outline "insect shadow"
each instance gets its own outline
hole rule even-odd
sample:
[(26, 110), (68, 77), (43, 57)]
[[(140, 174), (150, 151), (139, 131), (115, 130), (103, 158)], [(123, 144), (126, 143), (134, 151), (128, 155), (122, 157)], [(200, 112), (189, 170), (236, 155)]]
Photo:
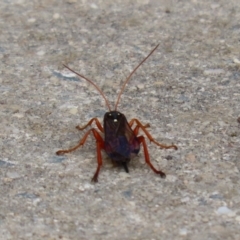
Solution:
[[(89, 134), (92, 133), (96, 140), (97, 156), (97, 168), (92, 179), (93, 182), (98, 182), (98, 177), (100, 169), (102, 165), (102, 160), (101, 151), (104, 150), (112, 161), (123, 166), (123, 167), (127, 173), (129, 172), (128, 168), (128, 164), (131, 159), (139, 153), (141, 144), (143, 146), (144, 154), (146, 162), (154, 172), (164, 178), (166, 176), (164, 172), (155, 168), (152, 164), (150, 160), (148, 149), (144, 135), (139, 135), (140, 128), (149, 140), (161, 148), (165, 149), (169, 149), (171, 148), (177, 150), (177, 146), (172, 144), (168, 146), (157, 142), (151, 135), (147, 129), (151, 124), (142, 124), (138, 119), (134, 118), (128, 122), (124, 114), (118, 111), (117, 108), (121, 96), (126, 85), (132, 76), (136, 71), (151, 55), (155, 51), (159, 45), (159, 43), (134, 69), (126, 79), (118, 95), (114, 110), (112, 110), (108, 101), (101, 89), (91, 80), (73, 70), (64, 64), (64, 66), (72, 72), (84, 79), (93, 85), (104, 99), (109, 111), (105, 113), (103, 120), (103, 127), (97, 118), (93, 118), (85, 125), (81, 127), (77, 126), (76, 128), (81, 131), (95, 123), (97, 128), (92, 128), (88, 130), (77, 145), (69, 149), (56, 151), (56, 155), (60, 155), (74, 151), (80, 147), (83, 146), (86, 141)], [(101, 136), (103, 133), (104, 137)]]

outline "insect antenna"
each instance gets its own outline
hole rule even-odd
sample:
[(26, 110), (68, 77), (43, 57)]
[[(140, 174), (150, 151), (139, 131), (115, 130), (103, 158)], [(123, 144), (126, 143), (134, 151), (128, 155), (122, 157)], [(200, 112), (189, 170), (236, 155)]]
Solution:
[(120, 98), (126, 85), (129, 81), (132, 76), (141, 65), (146, 61), (157, 48), (159, 45), (159, 44), (147, 55), (148, 56), (144, 58), (134, 69), (126, 79), (118, 95), (117, 100), (115, 106), (115, 110), (117, 110), (117, 107), (120, 100)]
[(82, 75), (73, 70), (67, 66), (68, 65), (63, 64), (64, 68), (65, 66), (66, 68), (80, 77), (84, 79), (93, 85), (98, 91), (102, 96), (104, 99), (107, 106), (110, 112), (111, 110), (110, 105), (107, 99), (102, 91), (94, 82)]

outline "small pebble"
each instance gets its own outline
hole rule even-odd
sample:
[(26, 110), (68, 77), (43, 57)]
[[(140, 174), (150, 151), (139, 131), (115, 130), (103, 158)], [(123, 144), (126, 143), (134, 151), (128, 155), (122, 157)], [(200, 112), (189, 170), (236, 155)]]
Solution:
[(220, 5), (216, 3), (212, 4), (211, 3), (211, 8), (215, 10), (215, 9), (220, 7)]
[(194, 162), (196, 159), (195, 155), (191, 153), (187, 155), (186, 156), (186, 160), (190, 162)]
[(114, 76), (113, 72), (109, 71), (107, 71), (106, 74), (106, 78), (110, 79)]
[(163, 86), (164, 84), (164, 82), (162, 81), (158, 81), (154, 82), (154, 85), (159, 86)]
[(170, 174), (166, 175), (166, 181), (171, 182), (176, 182), (177, 181), (177, 177), (173, 175), (168, 175)]
[(21, 177), (22, 176), (18, 175), (20, 174), (14, 171), (9, 171), (8, 173), (7, 171), (6, 177), (12, 179), (17, 179)]
[(145, 85), (144, 87), (144, 84), (139, 84), (138, 83), (137, 88), (141, 90), (144, 89)]
[(183, 203), (185, 203), (189, 202), (190, 198), (189, 197), (185, 197), (181, 199), (182, 204)]
[(166, 158), (168, 161), (173, 160), (173, 157), (171, 155), (167, 155), (169, 156), (166, 156)]
[(124, 172), (120, 172), (119, 175), (119, 176), (122, 180), (126, 179), (130, 177), (129, 173)]
[(60, 15), (59, 13), (55, 13), (53, 16), (53, 19), (59, 19)]
[(14, 115), (13, 113), (13, 117), (19, 118), (23, 118), (24, 116), (24, 114), (20, 113), (15, 113)]
[(90, 3), (90, 7), (94, 9), (98, 9), (98, 6), (96, 4), (92, 3), (91, 5)]
[(27, 20), (29, 23), (33, 23), (36, 22), (36, 19), (34, 18), (30, 18)]
[(234, 219), (240, 223), (240, 216), (238, 216)]
[(204, 74), (207, 75), (217, 75), (225, 73), (225, 70), (223, 69), (208, 69), (204, 71)]
[(218, 215), (222, 215), (235, 216), (236, 215), (235, 212), (232, 211), (232, 210), (225, 206), (221, 206), (223, 207), (219, 207), (216, 212), (217, 212)]
[(188, 232), (186, 228), (181, 228), (179, 231), (179, 235), (184, 236), (186, 236)]
[(45, 51), (38, 51), (37, 54), (38, 56), (42, 56), (45, 55)]
[(85, 190), (88, 189), (93, 189), (95, 187), (93, 185), (89, 183), (85, 183), (83, 186), (83, 187)]
[(72, 107), (74, 108), (69, 109), (69, 113), (73, 114), (71, 115), (76, 115), (78, 112), (78, 108), (76, 107)]
[(94, 187), (94, 185), (89, 183), (85, 183), (85, 184), (79, 186), (79, 190), (82, 192), (84, 192), (86, 190), (93, 189)]
[(221, 127), (225, 127), (227, 124), (223, 121), (218, 121), (219, 126)]
[(240, 65), (240, 60), (236, 58), (234, 58), (233, 61), (235, 63), (239, 65)]

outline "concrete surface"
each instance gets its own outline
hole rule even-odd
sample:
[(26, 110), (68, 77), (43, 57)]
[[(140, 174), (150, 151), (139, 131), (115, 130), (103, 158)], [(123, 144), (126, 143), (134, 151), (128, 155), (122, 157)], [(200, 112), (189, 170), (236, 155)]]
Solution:
[[(240, 0), (229, 0), (153, 1), (149, 0), (123, 1), (32, 0), (2, 0), (0, 4), (0, 120), (1, 124), (0, 141), (1, 150), (0, 161), (0, 239), (177, 239), (240, 239), (240, 150), (240, 126), (237, 120), (239, 116), (240, 80)], [(75, 129), (75, 125), (83, 125), (91, 118), (97, 116), (101, 120), (107, 109), (102, 99), (92, 86), (63, 68), (63, 63), (93, 80), (102, 88), (112, 105), (116, 100), (116, 94), (127, 75), (150, 51), (159, 42), (160, 46), (132, 78), (121, 99), (119, 109), (130, 119), (137, 116), (143, 123), (151, 123), (150, 133), (161, 143), (178, 145), (178, 151), (161, 149), (148, 142), (151, 159), (155, 167), (165, 171), (167, 179), (161, 179), (145, 164), (143, 153), (131, 161), (127, 175), (122, 168), (114, 167), (103, 153), (104, 164), (99, 176), (99, 183), (93, 185), (90, 180), (96, 168), (95, 140), (91, 136), (83, 148), (64, 156), (55, 156), (56, 150), (74, 146), (84, 134)]]

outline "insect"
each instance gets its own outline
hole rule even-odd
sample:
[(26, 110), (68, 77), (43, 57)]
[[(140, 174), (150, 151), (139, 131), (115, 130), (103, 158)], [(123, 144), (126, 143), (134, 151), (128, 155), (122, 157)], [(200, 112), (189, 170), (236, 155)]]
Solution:
[[(92, 118), (84, 127), (77, 126), (76, 128), (81, 131), (95, 123), (98, 130), (92, 127), (87, 131), (77, 145), (67, 150), (60, 150), (56, 152), (57, 156), (74, 151), (85, 144), (86, 141), (89, 134), (92, 133), (96, 140), (97, 156), (97, 168), (92, 179), (93, 182), (98, 182), (98, 177), (100, 169), (102, 165), (102, 160), (101, 151), (105, 150), (109, 158), (115, 163), (122, 165), (126, 172), (129, 173), (128, 164), (132, 157), (136, 156), (140, 150), (140, 146), (142, 143), (146, 163), (147, 163), (154, 172), (164, 178), (166, 176), (164, 172), (155, 168), (151, 163), (145, 137), (142, 135), (138, 136), (140, 128), (142, 131), (150, 141), (154, 143), (161, 148), (166, 149), (174, 148), (176, 151), (178, 147), (172, 144), (168, 146), (157, 142), (146, 129), (150, 127), (150, 124), (143, 125), (138, 119), (134, 118), (128, 122), (124, 114), (118, 111), (117, 109), (121, 96), (126, 85), (132, 76), (141, 65), (149, 58), (159, 45), (159, 43), (134, 69), (126, 79), (123, 84), (121, 89), (118, 95), (114, 110), (112, 110), (108, 101), (101, 89), (91, 80), (73, 70), (64, 64), (64, 66), (69, 70), (93, 85), (104, 99), (109, 111), (105, 113), (103, 120), (103, 127), (97, 118)], [(134, 123), (135, 127), (133, 128)], [(104, 139), (102, 136), (103, 133)]]

